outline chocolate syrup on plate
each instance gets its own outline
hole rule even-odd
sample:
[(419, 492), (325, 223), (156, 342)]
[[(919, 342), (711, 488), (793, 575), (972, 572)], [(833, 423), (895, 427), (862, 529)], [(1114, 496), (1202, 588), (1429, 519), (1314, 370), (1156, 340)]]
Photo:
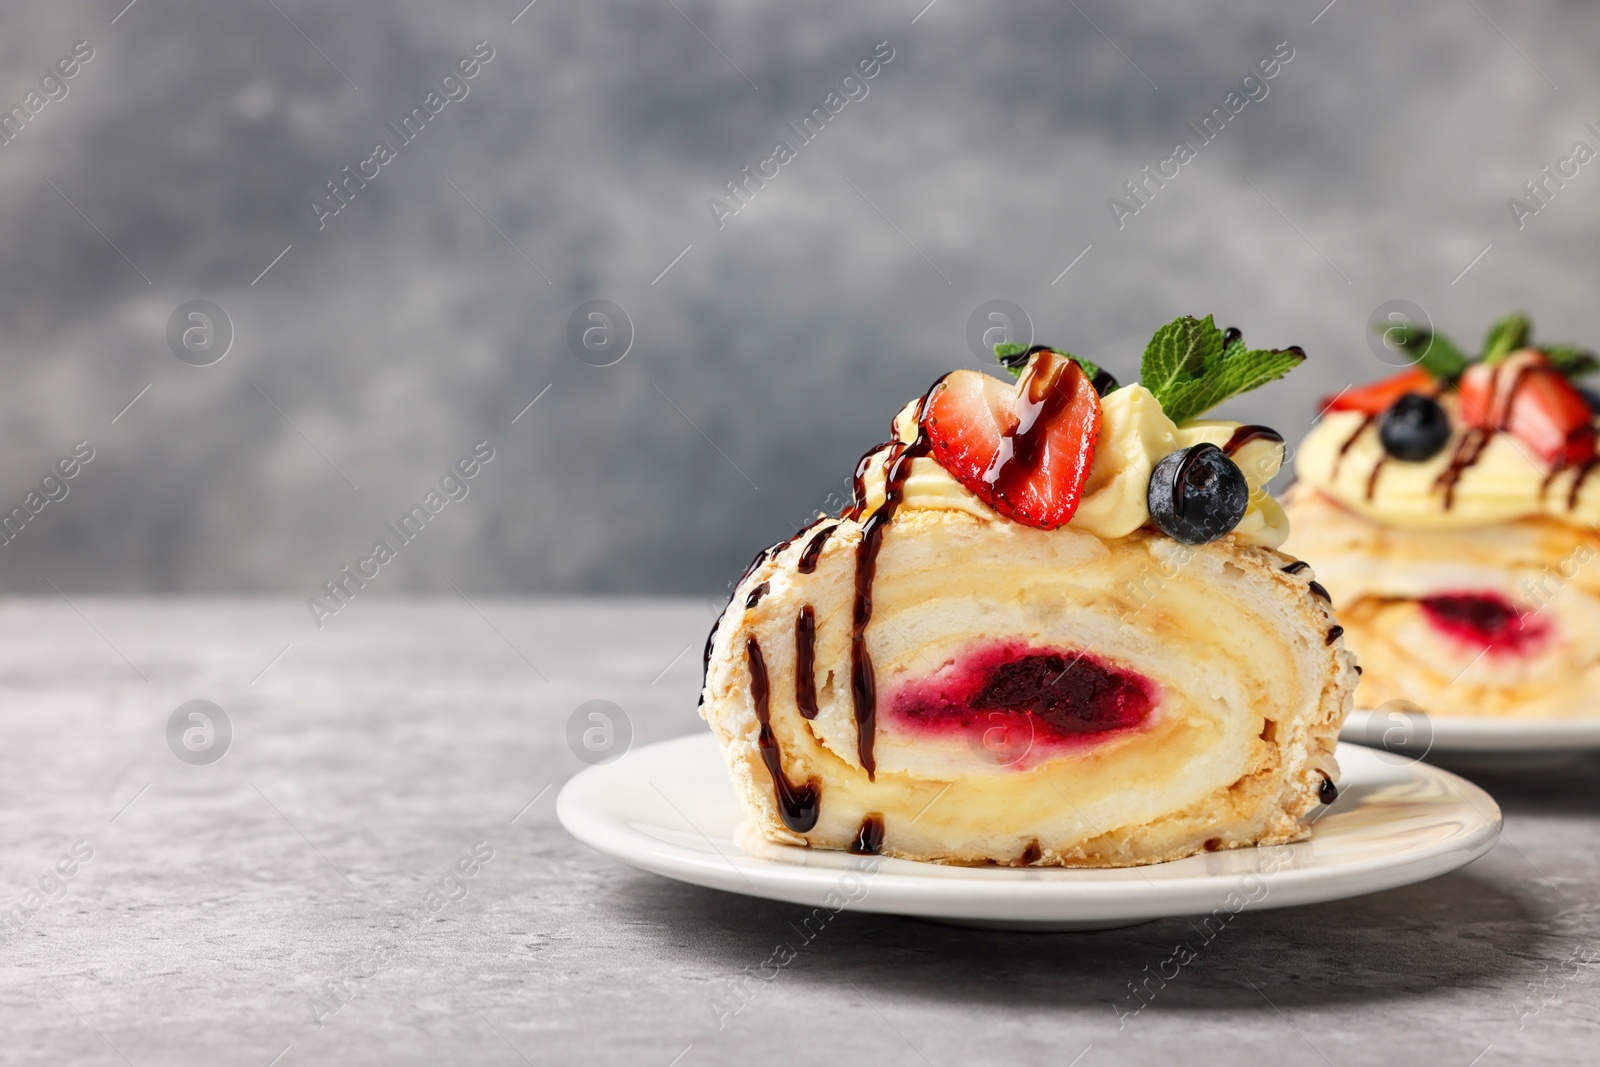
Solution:
[(771, 727), (768, 673), (757, 638), (749, 637), (746, 641), (747, 663), (751, 678), (751, 691), (759, 726), (758, 745), (762, 758), (773, 781), (781, 819), (792, 832), (805, 833), (815, 826), (819, 813), (819, 792), (815, 781), (797, 787), (789, 781), (782, 764), (782, 755)]

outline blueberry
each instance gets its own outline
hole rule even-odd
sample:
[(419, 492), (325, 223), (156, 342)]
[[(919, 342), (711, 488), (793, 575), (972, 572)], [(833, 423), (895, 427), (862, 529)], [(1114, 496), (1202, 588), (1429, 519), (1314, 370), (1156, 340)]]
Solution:
[(1240, 468), (1214, 444), (1204, 443), (1170, 453), (1157, 463), (1150, 478), (1147, 497), (1151, 518), (1160, 529), (1176, 540), (1188, 544), (1199, 544), (1217, 540), (1235, 528), (1245, 513), (1249, 498), (1249, 486)]
[(1421, 394), (1409, 393), (1400, 397), (1383, 413), (1379, 426), (1380, 441), (1390, 457), (1407, 462), (1419, 462), (1427, 460), (1438, 454), (1450, 440), (1451, 429), (1447, 412), (1434, 400)]

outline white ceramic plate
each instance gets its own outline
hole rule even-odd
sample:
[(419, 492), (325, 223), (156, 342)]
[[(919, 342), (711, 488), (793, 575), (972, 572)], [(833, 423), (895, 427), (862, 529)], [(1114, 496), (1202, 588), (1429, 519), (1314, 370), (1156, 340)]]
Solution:
[(1340, 899), (1422, 881), (1458, 868), (1487, 852), (1500, 834), (1501, 812), (1491, 797), (1477, 786), (1438, 768), (1358, 746), (1340, 745), (1340, 799), (1319, 817), (1310, 840), (1276, 848), (1228, 850), (1140, 868), (1096, 870), (967, 868), (752, 842), (749, 854), (740, 847), (743, 818), (714, 737), (704, 733), (633, 750), (614, 763), (586, 769), (567, 783), (558, 797), (557, 814), (569, 833), (602, 852), (648, 871), (702, 886), (836, 911), (841, 900), (858, 910), (913, 916), (963, 925), (1013, 929), (1061, 930), (1106, 928), (1166, 917), (1289, 906)]
[(1431, 754), (1438, 756), (1507, 757), (1534, 756), (1600, 751), (1600, 719), (1520, 719), (1429, 715), (1398, 710), (1357, 710), (1349, 715), (1341, 731), (1341, 740), (1383, 749), (1391, 753), (1419, 758)]

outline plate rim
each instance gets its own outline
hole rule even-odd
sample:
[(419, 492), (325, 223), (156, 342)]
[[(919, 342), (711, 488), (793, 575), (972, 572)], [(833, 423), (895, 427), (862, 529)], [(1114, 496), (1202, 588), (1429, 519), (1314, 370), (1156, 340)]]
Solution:
[[(1425, 750), (1442, 754), (1459, 753), (1489, 754), (1574, 753), (1600, 751), (1600, 718), (1524, 718), (1497, 716), (1451, 716), (1426, 714), (1432, 729), (1431, 744)], [(1366, 740), (1368, 725), (1379, 709), (1354, 708), (1341, 726), (1340, 741), (1368, 748), (1383, 749), (1382, 743)], [(1403, 754), (1411, 749), (1397, 745), (1394, 752)], [(1395, 714), (1410, 714), (1396, 709)]]
[[(1504, 821), (1499, 806), (1482, 787), (1438, 767), (1412, 762), (1399, 767), (1409, 775), (1447, 787), (1479, 821), (1401, 857), (1366, 857), (1335, 868), (1287, 868), (1264, 874), (1259, 863), (1253, 870), (1172, 876), (1153, 881), (1139, 874), (1144, 868), (940, 868), (961, 874), (917, 875), (914, 861), (892, 859), (871, 873), (875, 889), (847, 906), (854, 910), (932, 918), (1048, 923), (1065, 921), (1138, 920), (1210, 913), (1247, 878), (1266, 878), (1271, 891), (1246, 907), (1268, 909), (1345, 899), (1428, 880), (1477, 860), (1497, 843)], [(583, 769), (563, 785), (556, 802), (557, 818), (574, 838), (622, 863), (681, 882), (761, 898), (814, 906), (848, 874), (872, 868), (872, 859), (835, 867), (793, 865), (743, 852), (735, 844), (730, 855), (690, 822), (711, 848), (710, 853), (674, 846), (588, 805), (584, 794), (611, 779), (622, 760)], [(637, 748), (665, 753), (675, 748), (717, 748), (716, 738), (706, 730)], [(1379, 750), (1351, 744), (1351, 762), (1381, 758)]]

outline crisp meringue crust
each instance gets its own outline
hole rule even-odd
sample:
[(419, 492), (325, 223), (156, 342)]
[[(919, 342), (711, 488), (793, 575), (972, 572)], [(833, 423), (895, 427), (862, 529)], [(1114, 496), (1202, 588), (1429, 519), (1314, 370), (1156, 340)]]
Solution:
[[(847, 519), (833, 527), (812, 573), (797, 570), (807, 532), (767, 560), (742, 582), (714, 639), (702, 711), (723, 743), (734, 779), (754, 823), (769, 840), (831, 848), (849, 848), (866, 816), (882, 818), (884, 854), (943, 862), (1117, 866), (1168, 860), (1211, 848), (1297, 840), (1326, 780), (1338, 777), (1332, 749), (1355, 683), (1353, 660), (1337, 639), (1331, 614), (1279, 552), (1227, 541), (1190, 548), (1147, 530), (1109, 541), (1072, 529), (1047, 532), (950, 511), (905, 511), (885, 530), (867, 644), (879, 693), (875, 775), (862, 767), (850, 689), (850, 607), (861, 526)], [(890, 710), (899, 688), (923, 681), (997, 634), (1036, 647), (1083, 651), (1148, 679), (1159, 697), (1150, 719), (1137, 728), (1044, 752), (989, 750), (979, 735), (930, 737), (900, 725)], [(821, 816), (803, 834), (786, 827), (757, 742), (744, 643), (757, 641), (771, 682), (768, 713), (789, 781), (819, 786)], [(807, 720), (796, 701), (796, 617), (808, 605), (817, 619), (814, 672), (819, 712)], [(748, 593), (761, 585), (766, 592), (749, 608)]]

